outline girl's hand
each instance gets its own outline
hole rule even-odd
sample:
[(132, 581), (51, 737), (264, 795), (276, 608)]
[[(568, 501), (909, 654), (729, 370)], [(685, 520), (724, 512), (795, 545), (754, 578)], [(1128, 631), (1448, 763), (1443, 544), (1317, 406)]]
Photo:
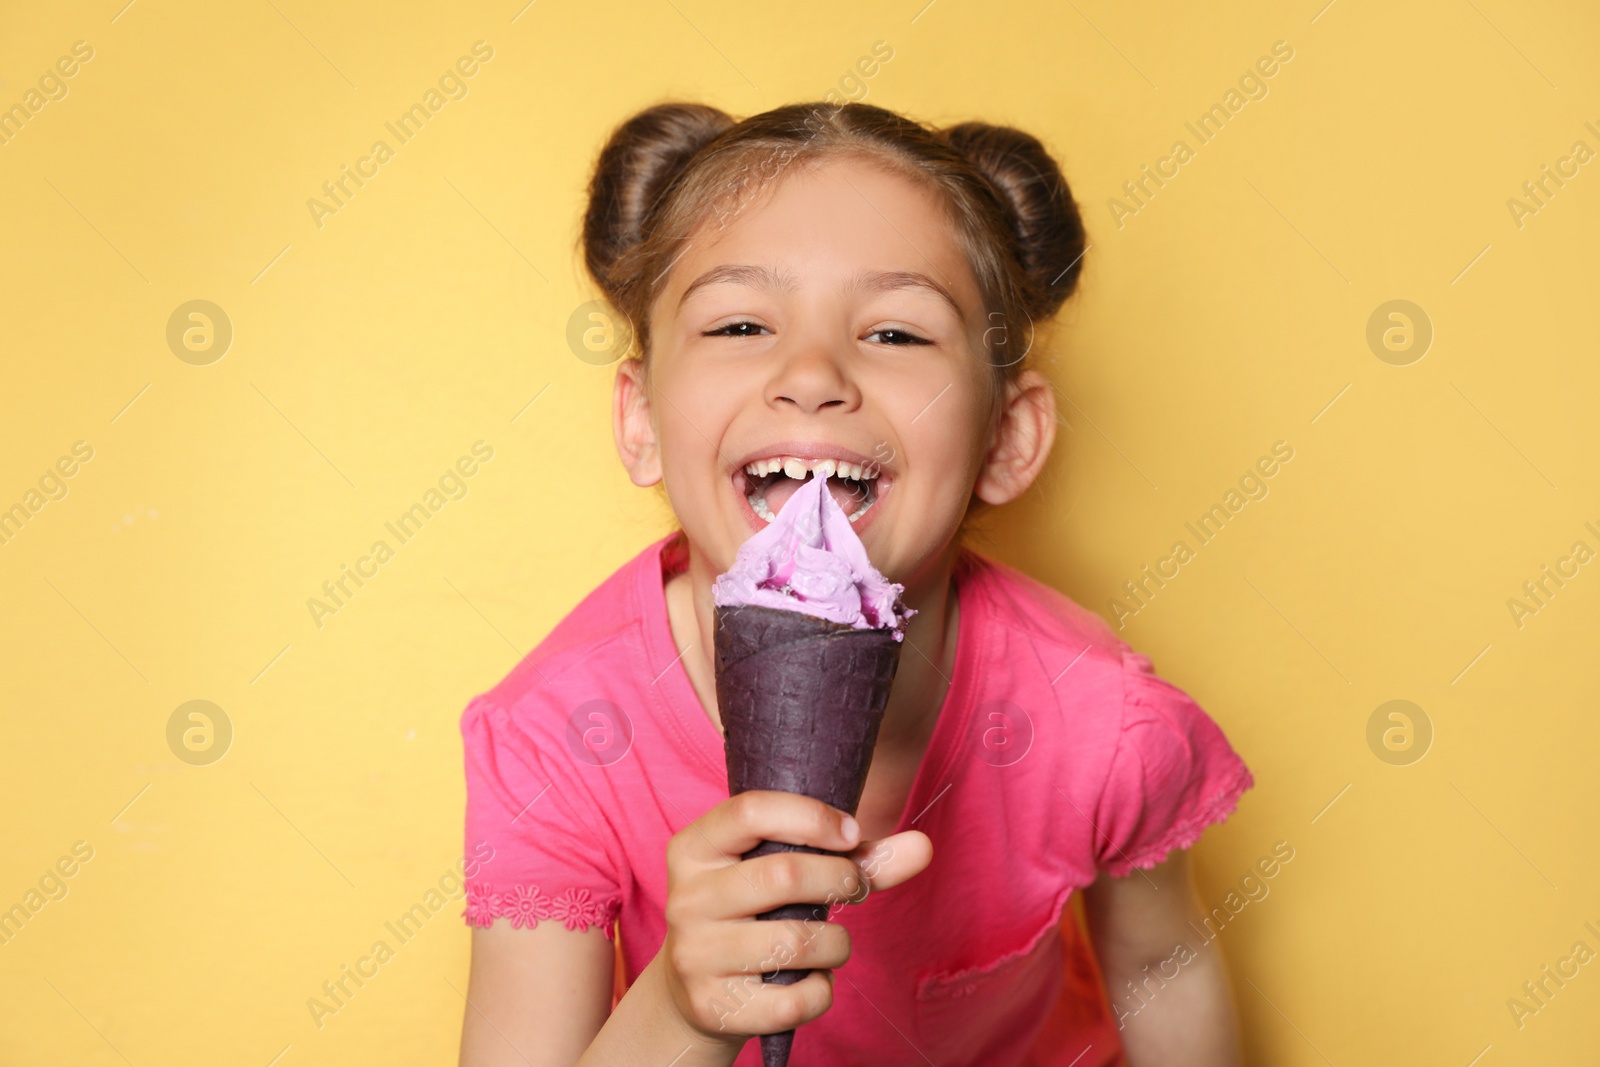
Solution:
[[(850, 935), (839, 923), (753, 919), (757, 914), (791, 903), (860, 903), (870, 891), (895, 887), (925, 869), (932, 857), (931, 841), (921, 831), (908, 831), (872, 842), (858, 842), (859, 830), (848, 814), (814, 799), (786, 792), (751, 790), (722, 801), (673, 837), (668, 844), (667, 932), (659, 957), (673, 1005), (691, 1029), (737, 1050), (752, 1035), (781, 1032), (817, 1018), (832, 1006), (833, 972), (851, 956)], [(849, 853), (846, 857), (780, 852), (745, 861), (738, 858), (765, 839)], [(763, 984), (761, 974), (780, 969), (812, 969), (812, 973), (792, 985)]]

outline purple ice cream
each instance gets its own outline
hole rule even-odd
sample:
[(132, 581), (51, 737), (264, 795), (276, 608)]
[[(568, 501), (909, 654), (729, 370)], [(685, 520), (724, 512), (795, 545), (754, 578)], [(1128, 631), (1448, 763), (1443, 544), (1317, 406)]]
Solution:
[(770, 524), (750, 537), (739, 549), (732, 567), (713, 581), (713, 601), (718, 606), (752, 605), (791, 610), (863, 629), (892, 629), (896, 640), (903, 640), (904, 623), (917, 612), (901, 603), (902, 585), (888, 581), (871, 563), (846, 514), (826, 489), (827, 479), (813, 475), (788, 499)]
[[(730, 796), (752, 789), (782, 791), (806, 796), (850, 814), (858, 808), (903, 646), (905, 623), (915, 612), (902, 604), (903, 586), (890, 582), (873, 567), (845, 512), (828, 490), (826, 476), (812, 475), (783, 504), (775, 518), (741, 544), (732, 567), (714, 581), (715, 625), (713, 656)], [(764, 921), (827, 922), (832, 901), (787, 903), (754, 916)], [(760, 1036), (762, 1067), (787, 1067), (796, 1032), (792, 1029)], [(782, 852), (843, 855), (812, 846), (765, 840), (741, 855), (747, 861)], [(763, 983), (790, 985), (806, 977), (809, 968), (781, 968), (761, 975)]]

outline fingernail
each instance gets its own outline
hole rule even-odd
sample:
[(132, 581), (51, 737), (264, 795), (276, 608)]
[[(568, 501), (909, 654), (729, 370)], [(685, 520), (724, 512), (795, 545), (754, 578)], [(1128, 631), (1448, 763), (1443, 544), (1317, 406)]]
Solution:
[(844, 838), (849, 842), (853, 842), (857, 839), (859, 832), (859, 828), (856, 820), (851, 815), (845, 815), (841, 822), (841, 832)]

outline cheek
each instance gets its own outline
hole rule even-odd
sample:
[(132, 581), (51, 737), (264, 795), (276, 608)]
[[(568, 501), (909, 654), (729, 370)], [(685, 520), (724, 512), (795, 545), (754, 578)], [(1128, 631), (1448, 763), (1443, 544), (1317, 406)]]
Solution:
[(742, 381), (726, 367), (713, 365), (713, 361), (688, 358), (656, 369), (651, 391), (655, 425), (664, 462), (685, 473), (694, 469), (704, 469), (707, 463), (722, 465), (722, 460), (717, 451), (725, 440), (727, 431), (745, 408), (761, 403), (760, 385), (753, 381)]
[(887, 395), (894, 396), (890, 426), (899, 434), (908, 465), (927, 471), (941, 472), (936, 486), (941, 492), (947, 487), (964, 501), (978, 464), (986, 451), (987, 371), (979, 375), (921, 368), (890, 386)]
[(658, 443), (664, 462), (674, 467), (699, 464), (706, 454), (713, 452), (715, 411), (707, 402), (715, 400), (695, 390), (664, 385), (657, 392), (654, 402), (654, 420)]

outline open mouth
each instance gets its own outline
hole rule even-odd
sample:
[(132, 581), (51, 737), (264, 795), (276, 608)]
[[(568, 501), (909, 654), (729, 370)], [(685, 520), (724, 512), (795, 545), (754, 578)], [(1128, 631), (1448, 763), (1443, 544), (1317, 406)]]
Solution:
[(811, 477), (827, 478), (827, 490), (853, 524), (864, 517), (877, 501), (879, 495), (878, 482), (881, 472), (875, 463), (858, 464), (836, 459), (807, 459), (791, 456), (776, 456), (747, 463), (742, 470), (744, 484), (742, 490), (754, 513), (770, 524), (789, 498)]

